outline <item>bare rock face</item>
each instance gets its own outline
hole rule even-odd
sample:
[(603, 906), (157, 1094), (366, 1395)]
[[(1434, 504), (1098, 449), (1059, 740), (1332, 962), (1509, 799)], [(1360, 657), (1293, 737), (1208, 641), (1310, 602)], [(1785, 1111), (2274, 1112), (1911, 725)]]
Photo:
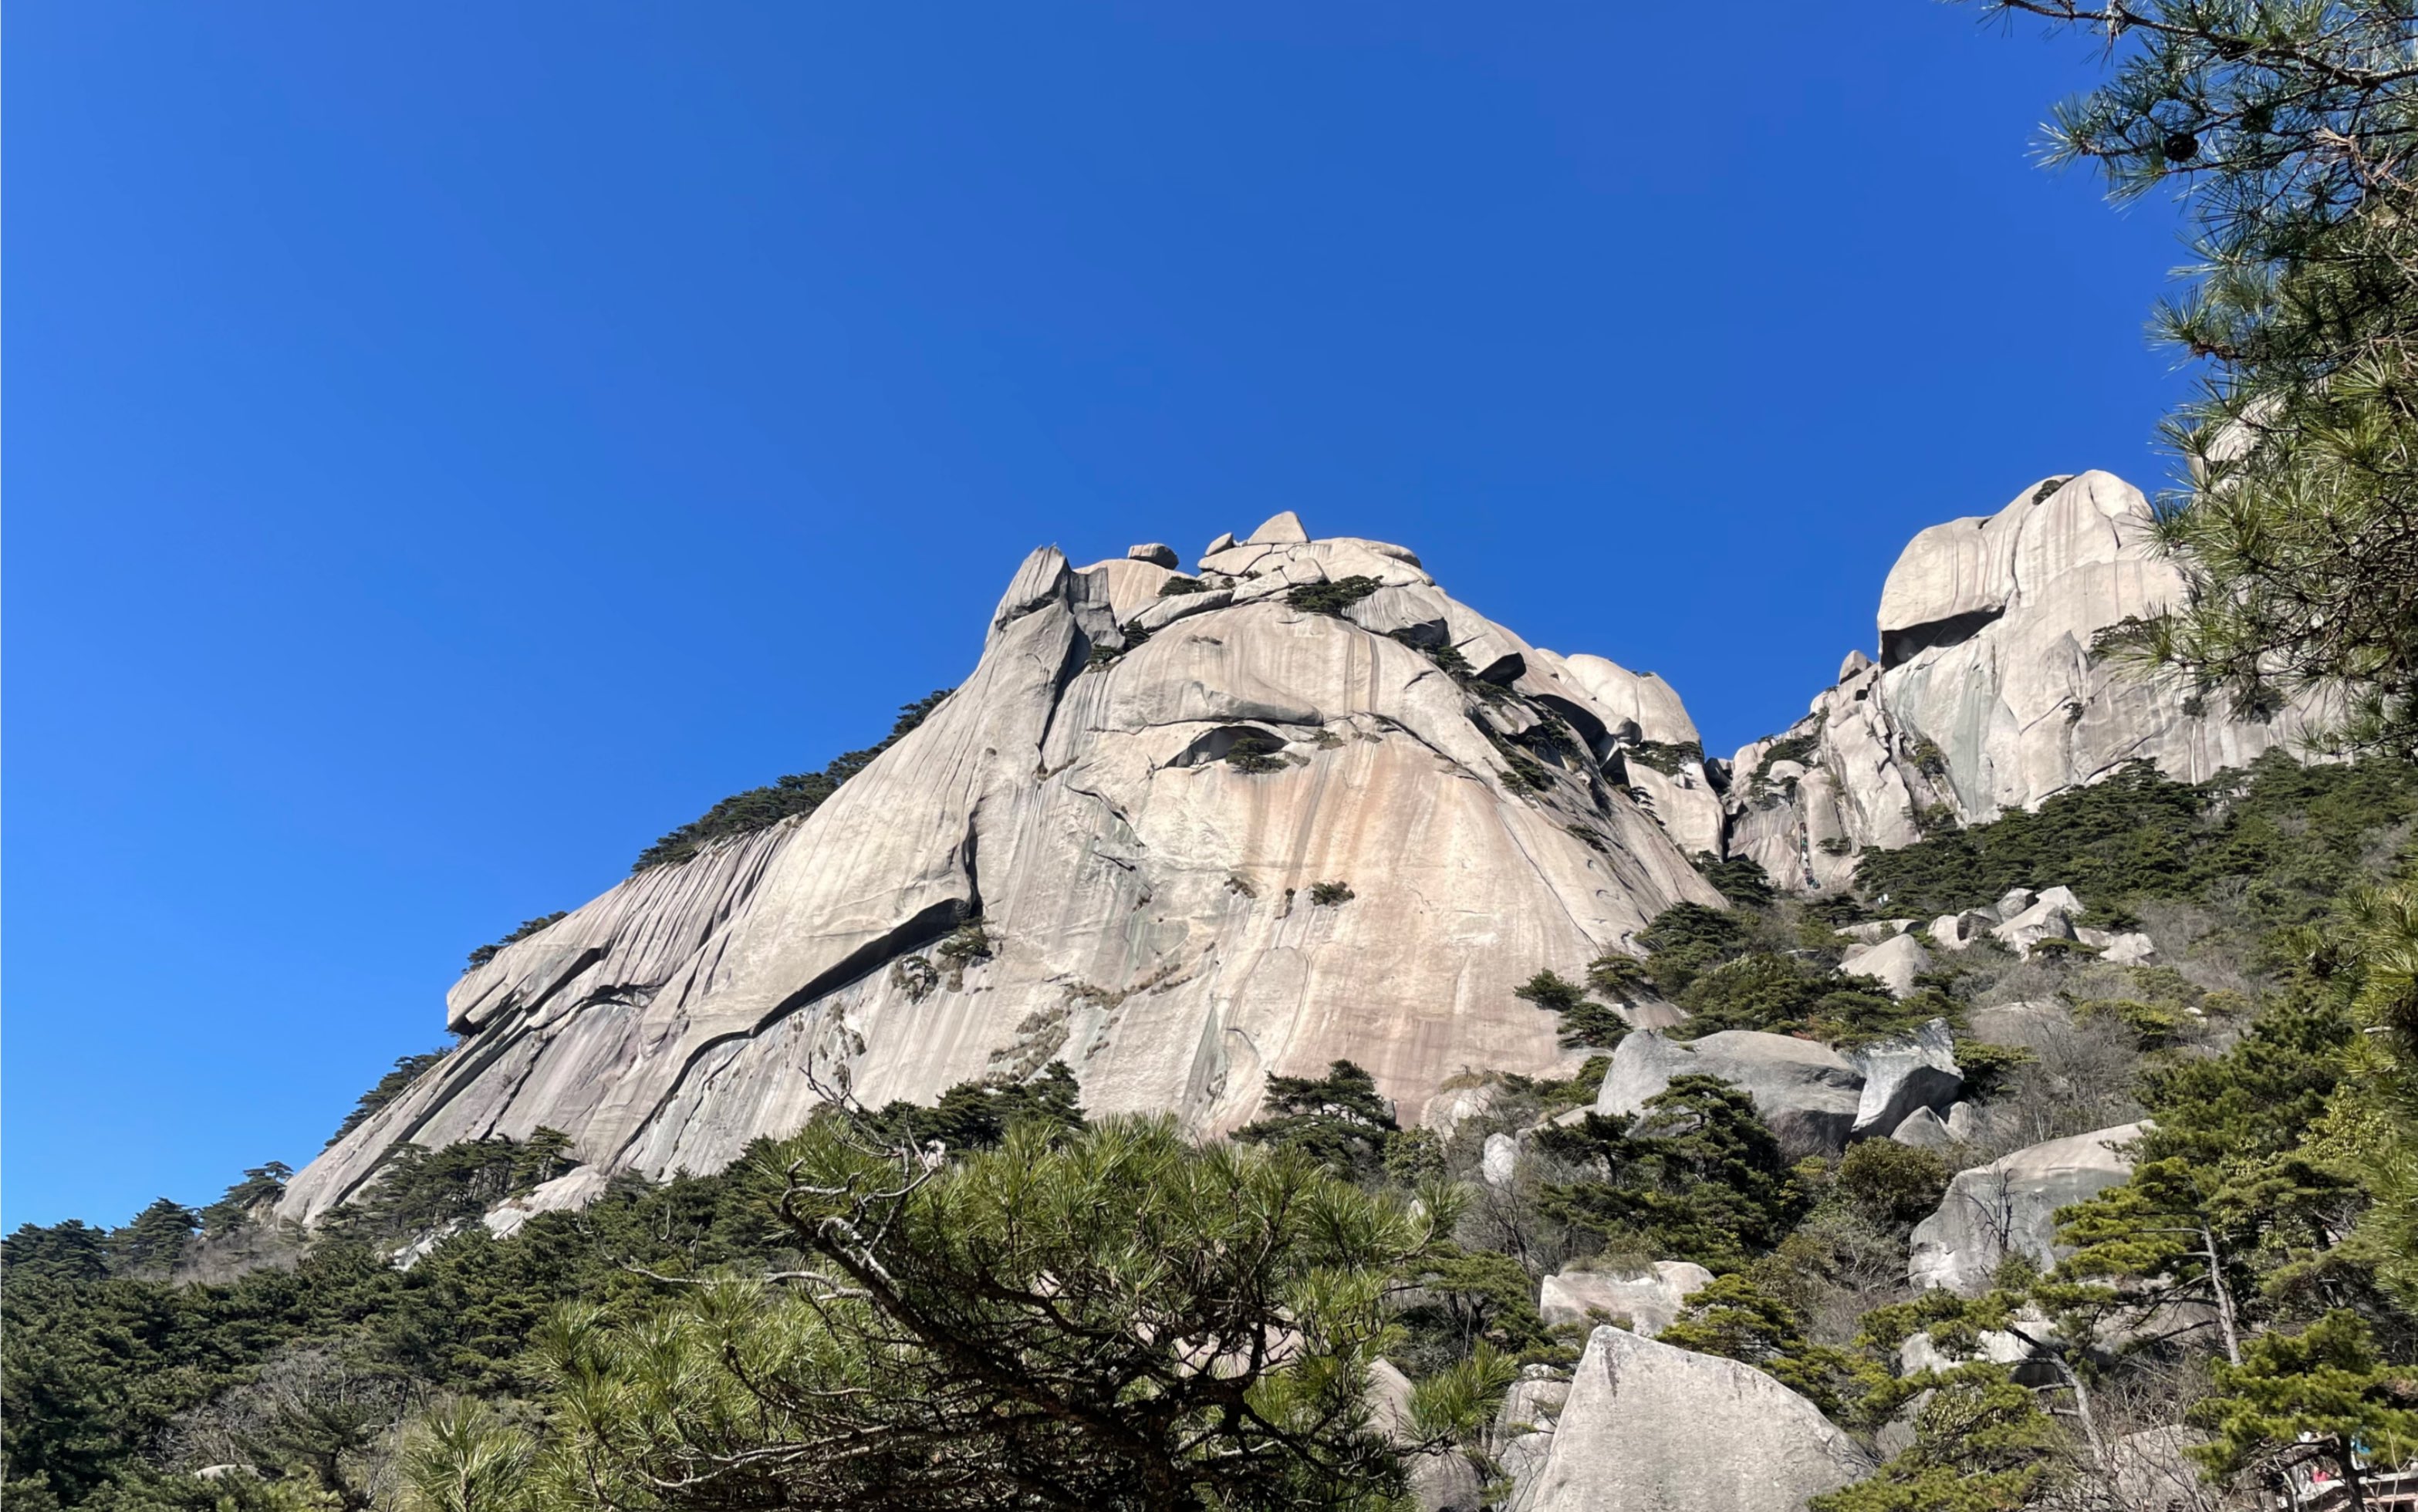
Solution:
[[(1348, 1057), (1408, 1110), (1466, 1068), (1544, 1075), (1561, 1061), (1556, 1020), (1511, 993), (1539, 968), (1575, 974), (1676, 901), (1720, 902), (1648, 810), (1605, 774), (1622, 741), (1693, 728), (1662, 686), (1591, 658), (1555, 658), (1446, 596), (1403, 548), (1350, 539), (1309, 540), (1288, 513), (1202, 562), (1206, 593), (1157, 596), (1171, 573), (1155, 552), (1079, 570), (1051, 548), (1027, 558), (989, 619), (980, 661), (955, 694), (812, 814), (636, 874), (460, 979), (447, 1000), (459, 1047), (293, 1180), (280, 1213), (311, 1219), (362, 1185), (389, 1148), (560, 1129), (591, 1172), (713, 1170), (759, 1136), (787, 1134), (842, 1090), (867, 1104), (929, 1099), (959, 1081), (1023, 1079), (1064, 1061), (1094, 1111), (1165, 1110), (1204, 1134), (1247, 1120), (1272, 1074), (1316, 1076)], [(1292, 608), (1291, 588), (1357, 576), (1416, 597), (1470, 670), (1342, 615)], [(1312, 885), (1346, 882), (1348, 902), (1313, 905)], [(1121, 628), (1157, 616), (1146, 639)]]
[(1596, 1112), (1607, 1116), (1633, 1116), (1680, 1075), (1709, 1075), (1727, 1080), (1751, 1095), (1759, 1115), (1791, 1154), (1839, 1153), (1858, 1121), (1864, 1079), (1852, 1061), (1829, 1047), (1807, 1040), (1752, 1031), (1722, 1031), (1691, 1041), (1674, 1041), (1659, 1031), (1634, 1031), (1620, 1042), (1597, 1098)]
[(1874, 944), (1857, 946), (1844, 953), (1838, 968), (1843, 974), (1868, 978), (1880, 984), (1891, 997), (1902, 1000), (1914, 992), (1916, 976), (1931, 969), (1933, 958), (1910, 934), (1898, 934)]
[(1964, 1087), (1961, 1070), (1954, 1058), (1952, 1034), (1945, 1021), (1935, 1018), (1911, 1037), (1880, 1042), (1858, 1048), (1849, 1058), (1863, 1079), (1851, 1138), (1873, 1138), (1894, 1134), (1917, 1114), (1951, 1107)]
[(1531, 1512), (1801, 1512), (1813, 1497), (1842, 1489), (1872, 1472), (1871, 1459), (1809, 1401), (1747, 1364), (1677, 1349), (1619, 1329), (1602, 1326), (1591, 1336), (1538, 1466), (1513, 1504)]
[(2305, 727), (2307, 710), (2295, 706), (2266, 723), (2230, 717), (2218, 699), (2204, 709), (2182, 688), (2135, 676), (2091, 650), (2097, 633), (2177, 602), (2181, 579), (2150, 546), (2150, 509), (2140, 492), (2110, 474), (2093, 471), (2037, 484), (1992, 516), (1959, 519), (1921, 531), (1905, 547), (1880, 595), (1878, 664), (1844, 663), (1840, 680), (1794, 727), (1739, 750), (1730, 767), (1728, 854), (1752, 856), (1782, 885), (1817, 889), (1845, 883), (1862, 848), (1900, 847), (1920, 838), (1919, 816), (1975, 823), (2097, 779), (2135, 759), (2151, 758), (2167, 776), (2196, 782), (2290, 741)]
[(2134, 1123), (2028, 1147), (1982, 1167), (1960, 1172), (1951, 1181), (1939, 1208), (1912, 1230), (1909, 1277), (1919, 1286), (1944, 1287), (1968, 1296), (1985, 1291), (1999, 1262), (2011, 1253), (2023, 1253), (2044, 1268), (2056, 1262), (2054, 1214), (2058, 1208), (2089, 1199), (2128, 1179), (2133, 1162), (2123, 1149), (2148, 1127)]

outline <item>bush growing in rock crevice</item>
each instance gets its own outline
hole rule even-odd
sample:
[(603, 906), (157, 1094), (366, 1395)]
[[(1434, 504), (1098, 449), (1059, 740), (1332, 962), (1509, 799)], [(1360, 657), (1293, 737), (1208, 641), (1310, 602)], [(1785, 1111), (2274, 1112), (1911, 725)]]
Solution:
[(1338, 580), (1297, 585), (1287, 590), (1286, 603), (1293, 609), (1339, 617), (1354, 604), (1378, 591), (1383, 585), (1375, 578), (1356, 574)]

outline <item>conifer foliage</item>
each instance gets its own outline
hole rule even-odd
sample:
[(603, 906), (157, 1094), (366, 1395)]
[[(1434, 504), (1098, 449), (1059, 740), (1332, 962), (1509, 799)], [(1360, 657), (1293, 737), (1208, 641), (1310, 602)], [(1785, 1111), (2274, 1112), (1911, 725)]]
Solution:
[(2167, 438), (2189, 467), (2185, 486), (2164, 502), (2163, 535), (2193, 587), (2187, 601), (2144, 629), (2139, 647), (2254, 713), (2275, 709), (2279, 695), (2315, 685), (2344, 695), (2352, 706), (2349, 739), (2418, 753), (2418, 7), (2396, 0), (1983, 0), (1994, 15), (2046, 18), (2104, 50), (2112, 69), (2102, 87), (2058, 109), (2047, 137), (2050, 161), (2097, 166), (2119, 200), (2170, 188), (2190, 206), (2200, 260), (2184, 293), (2160, 309), (2155, 325), (2169, 344), (2205, 365), (2201, 391), (2169, 421)]

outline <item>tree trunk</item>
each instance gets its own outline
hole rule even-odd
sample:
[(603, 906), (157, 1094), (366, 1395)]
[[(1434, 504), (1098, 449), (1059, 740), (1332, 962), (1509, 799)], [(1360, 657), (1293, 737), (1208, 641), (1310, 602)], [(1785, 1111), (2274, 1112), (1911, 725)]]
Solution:
[(2060, 1353), (2052, 1353), (2051, 1358), (2059, 1375), (2074, 1397), (2077, 1420), (2081, 1426), (2096, 1464), (2104, 1472), (2111, 1468), (2110, 1458), (2097, 1425), (2087, 1385)]
[(2356, 1455), (2349, 1439), (2345, 1437), (2335, 1439), (2335, 1455), (2337, 1465), (2343, 1476), (2348, 1497), (2345, 1505), (2348, 1512), (2363, 1512), (2369, 1504), (2357, 1467)]
[(2199, 1230), (2205, 1245), (2204, 1252), (2211, 1268), (2210, 1276), (2228, 1363), (2238, 1368), (2242, 1364), (2237, 1318), (2229, 1289), (2223, 1275), (2218, 1250), (2211, 1230), (2204, 1227)]

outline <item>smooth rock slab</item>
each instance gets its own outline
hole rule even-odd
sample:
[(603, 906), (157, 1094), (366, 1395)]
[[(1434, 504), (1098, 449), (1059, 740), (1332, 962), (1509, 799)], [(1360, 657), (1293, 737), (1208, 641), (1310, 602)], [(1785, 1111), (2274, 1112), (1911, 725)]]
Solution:
[(1131, 545), (1128, 549), (1127, 556), (1128, 559), (1149, 563), (1173, 570), (1179, 565), (1178, 555), (1172, 547), (1164, 543), (1153, 542)]
[(1247, 538), (1246, 544), (1303, 544), (1309, 540), (1296, 512), (1284, 511), (1265, 521)]
[(1800, 1512), (1810, 1499), (1859, 1480), (1873, 1469), (1870, 1458), (1810, 1402), (1764, 1373), (1738, 1362), (1683, 1351), (1617, 1328), (1596, 1329), (1576, 1370), (1544, 1461), (1522, 1504), (1532, 1512)]
[(2128, 1179), (2133, 1162), (2117, 1149), (2137, 1138), (2149, 1125), (2137, 1123), (2020, 1149), (1988, 1165), (1956, 1174), (1938, 1209), (1912, 1230), (1908, 1275), (1918, 1287), (1944, 1287), (1968, 1296), (1986, 1291), (1998, 1263), (2012, 1252), (2024, 1254), (2044, 1268), (2056, 1262), (2054, 1214), (2058, 1208), (2087, 1199)]
[(1859, 1115), (1863, 1079), (1854, 1064), (1833, 1050), (1814, 1042), (1752, 1031), (1723, 1031), (1690, 1042), (1673, 1041), (1660, 1031), (1643, 1031), (1627, 1035), (1616, 1049), (1596, 1104), (1596, 1112), (1608, 1116), (1631, 1117), (1679, 1075), (1712, 1075), (1733, 1083), (1751, 1096), (1759, 1114), (1791, 1153), (1836, 1153), (1843, 1150)]
[(1899, 934), (1875, 944), (1859, 946), (1845, 953), (1838, 968), (1843, 974), (1877, 980), (1892, 998), (1902, 1000), (1913, 993), (1917, 975), (1931, 969), (1932, 957), (1910, 934)]

